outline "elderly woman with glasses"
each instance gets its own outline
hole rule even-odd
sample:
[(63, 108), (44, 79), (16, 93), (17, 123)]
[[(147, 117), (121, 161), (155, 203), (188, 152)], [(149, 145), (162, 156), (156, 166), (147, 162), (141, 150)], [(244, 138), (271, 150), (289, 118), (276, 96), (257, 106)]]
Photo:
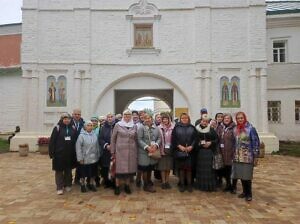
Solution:
[(93, 130), (93, 121), (87, 121), (84, 125), (84, 130), (82, 130), (77, 140), (76, 145), (76, 150), (77, 160), (80, 165), (80, 176), (81, 192), (87, 192), (86, 186), (90, 191), (97, 191), (95, 184), (95, 178), (97, 177), (98, 161), (100, 157), (100, 151), (97, 134)]
[(128, 109), (123, 112), (122, 120), (115, 124), (111, 138), (110, 145), (110, 149), (112, 156), (115, 161), (116, 169), (115, 195), (120, 195), (120, 187), (121, 181), (125, 181), (125, 187), (124, 189), (126, 194), (131, 194), (130, 184), (130, 180), (135, 174), (137, 170), (137, 128), (132, 119), (132, 112)]

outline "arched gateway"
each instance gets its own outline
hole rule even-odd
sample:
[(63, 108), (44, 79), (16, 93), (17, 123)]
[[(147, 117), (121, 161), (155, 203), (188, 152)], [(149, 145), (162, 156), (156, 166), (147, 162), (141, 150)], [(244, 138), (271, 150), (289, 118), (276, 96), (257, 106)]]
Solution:
[(163, 76), (147, 73), (137, 73), (124, 76), (121, 78), (114, 81), (109, 85), (102, 91), (96, 101), (94, 107), (94, 114), (105, 114), (109, 111), (112, 111), (116, 113), (120, 113), (134, 100), (141, 97), (146, 96), (151, 96), (156, 97), (166, 102), (172, 111), (176, 113), (176, 109), (178, 112), (178, 108), (191, 108), (191, 104), (190, 104), (185, 92), (180, 89), (175, 83)]
[[(198, 118), (200, 109), (206, 106), (211, 116), (218, 112), (234, 113), (241, 110), (246, 112), (250, 120), (257, 128), (266, 145), (266, 149), (271, 151), (278, 149), (278, 140), (268, 131), (267, 108), (267, 74), (265, 14), (265, 0), (247, 1), (230, 1), (226, 0), (210, 1), (121, 0), (107, 1), (23, 0), (22, 50), (23, 90), (23, 122), (21, 126), (22, 133), (14, 138), (11, 146), (11, 150), (17, 150), (19, 143), (30, 143), (30, 150), (36, 150), (36, 136), (47, 135), (56, 123), (61, 112), (70, 112), (75, 108), (81, 108), (83, 117), (88, 118), (94, 114), (102, 115), (108, 112), (120, 112), (130, 99), (145, 95), (153, 95), (165, 100), (175, 112), (187, 109), (193, 121)], [(226, 85), (226, 91), (222, 90)]]

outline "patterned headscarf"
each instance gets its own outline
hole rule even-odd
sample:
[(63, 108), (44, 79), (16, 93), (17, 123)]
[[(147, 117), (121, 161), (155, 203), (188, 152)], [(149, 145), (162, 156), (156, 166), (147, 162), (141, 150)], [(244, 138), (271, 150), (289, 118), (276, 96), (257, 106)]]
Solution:
[[(247, 119), (247, 117), (245, 113), (240, 111), (241, 112), (237, 112), (235, 118), (237, 123), (236, 130), (237, 134), (239, 134), (243, 131), (245, 130), (246, 123), (248, 122)], [(241, 124), (238, 123), (237, 118), (238, 115), (242, 115), (244, 118), (244, 122)]]

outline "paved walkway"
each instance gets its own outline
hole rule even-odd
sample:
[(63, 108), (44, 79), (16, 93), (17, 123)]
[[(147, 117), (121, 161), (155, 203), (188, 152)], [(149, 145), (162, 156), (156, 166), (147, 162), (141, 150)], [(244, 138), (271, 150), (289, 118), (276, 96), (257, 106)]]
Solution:
[[(235, 223), (267, 223), (272, 224), (283, 223), (287, 224), (291, 223), (295, 224), (300, 222), (300, 158), (277, 156), (268, 156), (260, 161), (259, 165), (255, 170), (255, 176), (253, 190), (253, 201), (248, 203), (234, 195), (222, 192), (206, 193), (197, 191), (181, 193), (176, 189), (176, 179), (172, 178), (173, 189), (169, 191), (161, 190), (158, 182), (155, 183), (158, 192), (153, 194), (144, 192), (138, 189), (133, 188), (134, 192), (129, 196), (122, 194), (118, 196), (114, 196), (112, 191), (102, 187), (95, 193), (89, 192), (85, 194), (80, 193), (78, 185), (74, 187), (72, 191), (61, 196), (56, 195), (53, 172), (51, 170), (51, 164), (48, 156), (32, 153), (27, 157), (19, 157), (17, 153), (6, 153), (0, 155), (0, 174), (1, 178), (0, 189), (0, 223), (9, 224), (58, 224), (81, 223), (90, 224), (111, 223), (168, 223), (172, 224), (181, 223), (214, 223), (218, 224)], [(238, 190), (242, 188), (239, 183)]]

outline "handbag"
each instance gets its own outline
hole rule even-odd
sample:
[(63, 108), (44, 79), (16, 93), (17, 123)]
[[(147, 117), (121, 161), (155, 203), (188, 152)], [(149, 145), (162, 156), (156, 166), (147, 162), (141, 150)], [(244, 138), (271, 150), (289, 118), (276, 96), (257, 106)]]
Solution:
[[(161, 154), (159, 149), (158, 149), (153, 152), (148, 152), (148, 156), (153, 159), (156, 160), (162, 159), (161, 158)], [(151, 144), (150, 132), (148, 128), (148, 135), (149, 141)]]
[(116, 170), (116, 163), (115, 159), (112, 159), (110, 163), (109, 172), (109, 179), (111, 180), (115, 178)]
[(148, 155), (150, 158), (157, 160), (161, 159), (161, 154), (159, 150), (158, 149), (156, 150), (152, 153), (149, 152)]
[(178, 159), (184, 159), (188, 157), (189, 155), (187, 152), (176, 150), (175, 157)]
[(220, 150), (216, 150), (218, 151), (213, 155), (213, 161), (212, 168), (216, 170), (218, 170), (224, 167), (224, 163), (222, 154), (221, 154)]

